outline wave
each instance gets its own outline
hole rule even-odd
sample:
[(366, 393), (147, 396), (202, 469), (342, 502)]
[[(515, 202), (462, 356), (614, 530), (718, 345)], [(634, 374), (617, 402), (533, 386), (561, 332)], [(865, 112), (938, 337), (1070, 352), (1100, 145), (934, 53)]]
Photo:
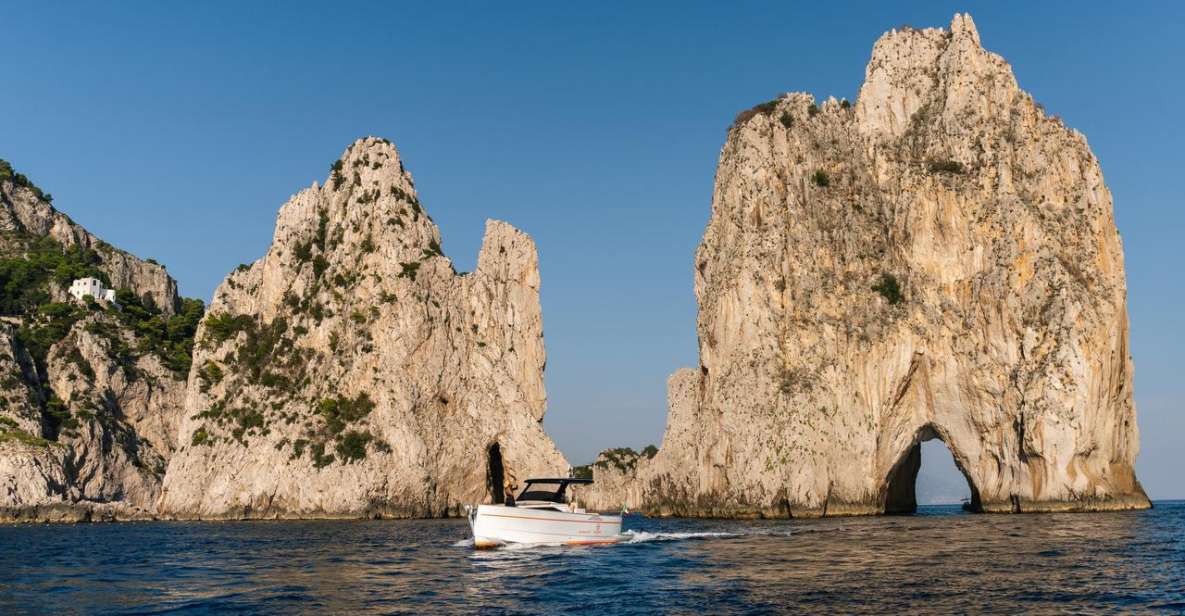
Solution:
[(623, 542), (628, 544), (660, 541), (673, 541), (740, 537), (743, 533), (723, 532), (655, 532), (627, 530), (621, 534)]
[[(641, 543), (728, 538), (739, 537), (749, 533), (727, 532), (655, 532), (631, 530), (625, 530), (619, 536), (620, 540), (617, 544), (637, 544)], [(520, 550), (547, 547), (569, 547), (562, 543), (542, 543), (510, 543), (499, 546), (499, 550)], [(463, 539), (450, 544), (454, 547), (472, 547), (473, 543), (472, 539)]]

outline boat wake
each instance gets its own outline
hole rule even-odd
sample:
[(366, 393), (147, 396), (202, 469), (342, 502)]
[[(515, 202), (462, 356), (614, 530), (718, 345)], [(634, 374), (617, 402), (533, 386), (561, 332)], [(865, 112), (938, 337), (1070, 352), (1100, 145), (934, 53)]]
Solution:
[(627, 530), (621, 533), (621, 543), (632, 544), (638, 543), (671, 541), (694, 540), (739, 537), (742, 533), (718, 532), (654, 532)]
[[(745, 533), (725, 532), (655, 532), (627, 530), (620, 533), (617, 545), (694, 540), (701, 540), (740, 537)], [(570, 547), (560, 543), (510, 543), (498, 547), (503, 551), (526, 550), (544, 547)], [(473, 547), (473, 539), (464, 539), (451, 544), (455, 547)]]

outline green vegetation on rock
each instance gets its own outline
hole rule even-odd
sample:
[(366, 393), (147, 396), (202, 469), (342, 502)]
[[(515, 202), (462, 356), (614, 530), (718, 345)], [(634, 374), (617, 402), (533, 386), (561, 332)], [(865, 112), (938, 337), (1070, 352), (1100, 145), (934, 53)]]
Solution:
[(939, 173), (960, 175), (965, 173), (965, 166), (960, 162), (952, 160), (933, 160), (928, 163), (928, 168), (931, 173)]
[(896, 277), (890, 273), (883, 273), (879, 281), (870, 288), (875, 291), (881, 294), (889, 303), (894, 305), (903, 301), (904, 297), (899, 283)]
[(16, 172), (10, 163), (6, 160), (0, 159), (0, 181), (10, 181), (15, 185), (27, 188), (33, 192), (37, 198), (46, 202), (52, 203), (53, 199), (52, 195), (44, 192), (34, 184), (23, 174)]
[(4, 245), (20, 246), (24, 253), (0, 259), (0, 312), (8, 316), (21, 316), (50, 300), (50, 283), (64, 289), (76, 278), (93, 277), (99, 279), (106, 285), (110, 284), (108, 277), (99, 267), (102, 261), (98, 252), (76, 246), (65, 248), (51, 237), (30, 237), (23, 234), (5, 233), (2, 238)]

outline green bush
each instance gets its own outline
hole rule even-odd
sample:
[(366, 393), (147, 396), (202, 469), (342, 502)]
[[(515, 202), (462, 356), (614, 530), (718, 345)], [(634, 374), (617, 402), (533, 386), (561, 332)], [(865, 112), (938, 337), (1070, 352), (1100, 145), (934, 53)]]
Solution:
[(207, 361), (198, 372), (201, 391), (206, 392), (212, 386), (221, 382), (225, 374), (216, 362), (211, 361)]
[(77, 278), (93, 277), (110, 286), (109, 278), (100, 268), (102, 261), (98, 252), (76, 246), (66, 248), (51, 237), (15, 238), (18, 242), (23, 239), (27, 242), (24, 256), (0, 259), (0, 313), (16, 316), (24, 315), (49, 300), (48, 285), (52, 282), (65, 289)]
[(311, 451), (313, 459), (313, 464), (315, 468), (320, 469), (333, 463), (335, 459), (333, 454), (325, 455), (325, 443), (320, 442), (312, 444)]
[(929, 162), (928, 168), (931, 173), (943, 173), (960, 175), (965, 173), (965, 166), (960, 162), (952, 160), (935, 160)]
[(781, 115), (779, 119), (782, 125), (787, 129), (792, 127), (794, 122), (793, 117), (789, 112), (784, 111)]
[(53, 199), (52, 195), (45, 193), (24, 175), (15, 171), (11, 164), (7, 160), (0, 159), (0, 181), (7, 180), (18, 186), (25, 187), (32, 191), (37, 198), (47, 202), (52, 203)]
[(325, 249), (325, 245), (328, 232), (328, 213), (324, 210), (318, 210), (318, 226), (313, 241), (318, 250), (323, 252)]
[(34, 360), (39, 369), (44, 369), (50, 347), (65, 337), (76, 322), (86, 316), (87, 310), (74, 304), (58, 303), (48, 303), (40, 306), (27, 317), (16, 333), (17, 339)]
[(313, 269), (315, 278), (319, 279), (329, 267), (329, 262), (323, 255), (319, 254), (313, 259)]
[(312, 243), (308, 241), (297, 243), (294, 248), (293, 253), (299, 263), (303, 264), (309, 261), (312, 256)]
[(740, 112), (733, 121), (733, 126), (740, 126), (757, 115), (769, 115), (776, 111), (778, 105), (781, 101), (781, 97), (757, 105), (747, 110)]
[(342, 433), (346, 426), (351, 423), (362, 419), (369, 415), (376, 405), (364, 391), (354, 398), (329, 398), (323, 399), (318, 403), (316, 411), (322, 418), (330, 435), (336, 436)]
[(191, 443), (194, 446), (212, 444), (212, 440), (210, 435), (205, 426), (201, 426), (192, 434)]
[(211, 313), (204, 321), (206, 339), (215, 343), (220, 344), (253, 326), (255, 321), (248, 315), (233, 315), (229, 313)]
[(331, 180), (333, 184), (333, 188), (335, 191), (339, 189), (342, 183), (344, 183), (345, 179), (341, 172), (343, 168), (343, 161), (340, 158), (331, 165)]
[(812, 176), (812, 180), (818, 187), (829, 187), (831, 182), (829, 175), (822, 170), (816, 170)]
[(899, 283), (896, 277), (890, 273), (883, 273), (879, 281), (870, 288), (875, 291), (881, 294), (890, 304), (894, 305), (903, 301), (904, 297)]
[(621, 472), (626, 473), (633, 471), (636, 467), (637, 461), (640, 456), (636, 451), (628, 447), (615, 448), (602, 451), (593, 466), (600, 468), (607, 468), (611, 465), (619, 469)]
[(367, 446), (374, 438), (372, 434), (368, 431), (364, 432), (351, 430), (344, 433), (338, 441), (335, 449), (338, 457), (344, 464), (349, 464), (355, 461), (365, 459), (367, 455)]
[(198, 325), (205, 313), (205, 305), (201, 300), (183, 297), (179, 313), (166, 317), (155, 305), (150, 296), (138, 297), (130, 290), (122, 289), (115, 294), (119, 308), (113, 308), (110, 312), (120, 323), (132, 331), (137, 338), (137, 350), (140, 354), (153, 353), (160, 357), (164, 365), (179, 375), (188, 374), (192, 359), (194, 339)]
[(413, 281), (416, 279), (417, 272), (422, 263), (419, 262), (402, 262), (400, 263), (402, 270), (398, 277), (404, 278), (408, 278)]

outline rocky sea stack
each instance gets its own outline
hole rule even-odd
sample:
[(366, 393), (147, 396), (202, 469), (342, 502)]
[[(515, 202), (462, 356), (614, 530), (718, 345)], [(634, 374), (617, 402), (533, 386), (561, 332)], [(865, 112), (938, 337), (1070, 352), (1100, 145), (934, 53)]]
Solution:
[(218, 289), (198, 332), (178, 451), (168, 467), (160, 509), (161, 516), (187, 518), (429, 517), (458, 514), (464, 504), (499, 498), (502, 475), (566, 475), (568, 464), (541, 428), (547, 400), (542, 377), (545, 363), (536, 246), (527, 235), (502, 222), (488, 221), (475, 272), (459, 274), (443, 253), (439, 231), (421, 205), (412, 180), (391, 142), (371, 137), (355, 142), (332, 167), (326, 182), (300, 192), (281, 208), (271, 248), (261, 260), (232, 272)]
[(701, 516), (820, 516), (913, 511), (921, 441), (942, 438), (971, 486), (971, 509), (995, 512), (1108, 510), (1150, 507), (1132, 469), (1138, 451), (1122, 245), (1113, 218), (1111, 197), (1087, 140), (1020, 90), (1007, 62), (983, 48), (970, 16), (956, 15), (950, 28), (887, 32), (876, 44), (856, 104), (790, 93), (739, 115), (721, 151), (710, 219), (695, 260), (700, 366), (671, 376), (668, 427), (659, 454), (631, 469), (638, 486), (617, 496), (656, 514)]

